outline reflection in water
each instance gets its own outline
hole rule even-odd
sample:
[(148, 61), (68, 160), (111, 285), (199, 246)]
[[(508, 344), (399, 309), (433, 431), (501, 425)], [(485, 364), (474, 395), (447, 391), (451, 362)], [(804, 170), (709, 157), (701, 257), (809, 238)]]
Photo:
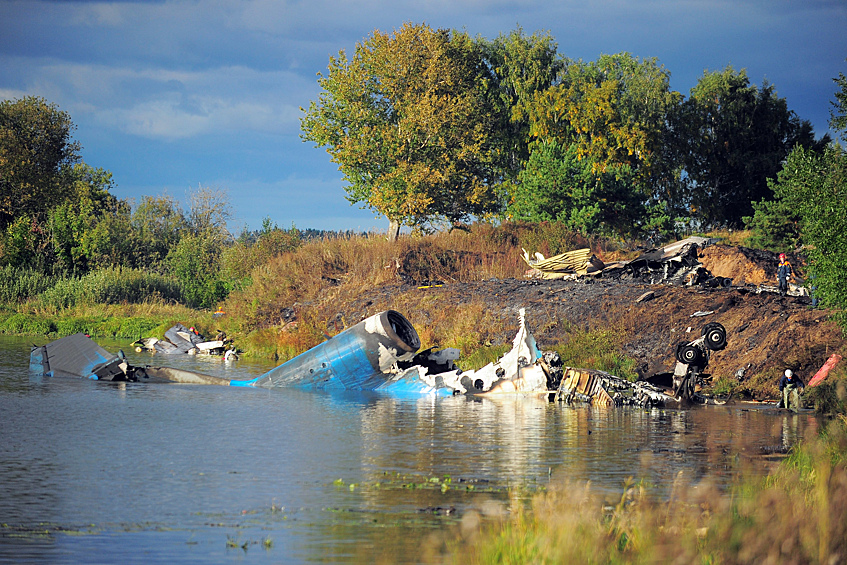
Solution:
[[(227, 539), (250, 543), (249, 560), (255, 562), (369, 562), (380, 556), (391, 562), (415, 561), (426, 533), (453, 525), (468, 509), (512, 508), (552, 482), (591, 480), (594, 488), (617, 497), (627, 477), (644, 480), (658, 496), (666, 496), (679, 472), (695, 484), (708, 478), (725, 487), (742, 467), (764, 472), (778, 458), (771, 456), (817, 430), (816, 418), (740, 406), (678, 410), (600, 409), (567, 406), (541, 398), (485, 399), (464, 397), (401, 399), (374, 394), (242, 389), (189, 385), (116, 384), (70, 379), (31, 379), (28, 372), (29, 341), (0, 338), (0, 522), (16, 529), (0, 529), (0, 561), (44, 563), (86, 561), (93, 553), (112, 563), (215, 562), (242, 555), (227, 552)], [(266, 367), (218, 363), (183, 356), (166, 359), (186, 369), (240, 379), (263, 373)], [(273, 549), (259, 550), (259, 540), (271, 538)], [(127, 351), (131, 363), (139, 364), (139, 355)], [(84, 536), (61, 534), (59, 530), (88, 533)]]

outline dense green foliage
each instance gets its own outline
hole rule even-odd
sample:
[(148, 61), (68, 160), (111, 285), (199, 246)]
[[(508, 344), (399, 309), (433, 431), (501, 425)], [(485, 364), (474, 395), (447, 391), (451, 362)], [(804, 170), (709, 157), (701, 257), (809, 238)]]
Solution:
[(83, 304), (93, 305), (98, 304), (118, 304), (124, 302), (140, 303), (146, 300), (178, 300), (182, 296), (177, 285), (168, 277), (131, 268), (110, 267), (95, 271), (81, 277), (64, 278), (37, 296), (38, 303), (46, 307), (61, 309)]
[(290, 232), (268, 225), (255, 238), (243, 237), (235, 242), (226, 227), (231, 215), (226, 193), (202, 187), (190, 192), (188, 210), (183, 210), (175, 199), (169, 196), (143, 196), (137, 204), (114, 197), (111, 173), (82, 163), (78, 155), (79, 144), (70, 137), (74, 127), (68, 115), (42, 99), (29, 97), (0, 104), (0, 303), (15, 304), (31, 301), (47, 308), (70, 308), (80, 304), (143, 303), (151, 301), (178, 302), (194, 307), (213, 308), (234, 288), (249, 284), (251, 268), (299, 244), (296, 229)]
[(375, 33), (358, 46), (351, 60), (343, 51), (330, 59), (328, 74), (319, 79), (322, 92), (301, 118), (303, 138), (325, 148), (345, 175), (349, 200), (367, 205), (393, 222), (419, 227), (442, 220), (454, 223), (486, 215), (535, 221), (558, 220), (581, 230), (630, 237), (659, 232), (667, 236), (679, 226), (736, 227), (752, 212), (752, 202), (772, 197), (766, 179), (774, 177), (794, 145), (822, 148), (830, 139), (815, 140), (810, 123), (796, 117), (772, 85), (754, 86), (743, 69), (705, 72), (687, 98), (670, 90), (670, 73), (654, 59), (641, 59), (628, 53), (603, 55), (593, 62), (574, 61), (558, 53), (556, 42), (547, 34), (526, 35), (521, 28), (490, 41), (480, 38), (472, 41), (464, 34), (408, 24), (391, 34)]
[[(744, 219), (753, 231), (752, 244), (782, 250), (803, 247), (808, 258), (808, 284), (815, 287), (815, 296), (820, 299), (822, 305), (839, 310), (843, 327), (847, 327), (847, 236), (847, 152), (835, 143), (821, 149), (810, 149), (798, 146), (789, 155), (775, 180), (768, 180), (773, 199), (754, 203), (754, 214)], [(837, 119), (847, 113), (847, 82), (841, 81), (842, 92), (836, 94), (837, 101), (830, 126), (842, 133), (847, 129), (847, 122)]]
[(53, 286), (56, 282), (54, 277), (45, 274), (40, 271), (26, 267), (15, 267), (10, 265), (0, 266), (0, 304), (16, 303), (36, 296)]
[(79, 160), (79, 144), (70, 138), (74, 127), (69, 115), (40, 97), (26, 97), (21, 99), (0, 101), (0, 232), (4, 230), (23, 217), (39, 223), (45, 221), (47, 211), (66, 197), (67, 184), (62, 177), (64, 171)]
[(832, 128), (839, 132), (841, 140), (847, 142), (847, 76), (839, 72), (839, 76), (833, 79), (838, 88), (835, 93), (836, 100), (832, 102), (831, 116), (831, 120), (830, 124)]
[(630, 189), (635, 176), (629, 165), (608, 166), (603, 172), (594, 172), (590, 160), (578, 158), (578, 148), (574, 145), (564, 147), (555, 141), (535, 144), (526, 166), (518, 176), (518, 180), (513, 189), (512, 201), (509, 207), (510, 213), (516, 220), (535, 221), (558, 221), (570, 229), (588, 234), (610, 231), (617, 234), (629, 234), (631, 226), (636, 224), (647, 214), (643, 202)]
[[(162, 319), (158, 316), (119, 316), (107, 314), (89, 315), (56, 315), (47, 313), (36, 315), (20, 313), (8, 314), (0, 313), (0, 334), (19, 335), (48, 335), (65, 336), (82, 332), (94, 337), (122, 338), (132, 340), (157, 334), (161, 336), (164, 329), (159, 331)], [(166, 328), (174, 323), (170, 320)]]
[[(750, 83), (745, 71), (736, 72), (730, 67), (719, 73), (706, 73), (692, 90), (691, 96), (681, 107), (675, 122), (684, 148), (682, 162), (690, 187), (690, 203), (705, 223), (714, 226), (740, 227), (742, 217), (752, 213), (752, 202), (772, 196), (766, 180), (776, 176), (785, 158), (795, 146), (812, 147), (815, 143), (810, 123), (801, 120), (787, 108), (786, 101), (777, 97), (773, 86), (766, 83), (761, 89)], [(817, 146), (827, 145), (827, 136)]]
[(343, 51), (331, 59), (327, 75), (319, 79), (322, 90), (319, 101), (312, 103), (302, 119), (303, 138), (325, 148), (344, 175), (349, 201), (366, 205), (395, 223), (417, 226), (442, 218), (450, 222), (463, 221), (471, 215), (482, 216), (497, 210), (492, 149), (496, 132), (494, 106), (485, 85), (491, 74), (483, 63), (480, 47), (464, 33), (445, 30), (433, 30), (427, 26), (406, 24), (392, 35), (377, 32), (358, 45), (351, 60)]

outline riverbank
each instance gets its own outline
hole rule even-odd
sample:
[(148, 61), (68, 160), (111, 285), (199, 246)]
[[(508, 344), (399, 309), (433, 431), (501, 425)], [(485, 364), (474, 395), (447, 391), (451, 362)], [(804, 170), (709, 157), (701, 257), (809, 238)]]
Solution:
[[(566, 365), (604, 370), (630, 380), (674, 369), (676, 344), (696, 339), (704, 324), (717, 321), (728, 329), (728, 347), (714, 354), (704, 377), (707, 390), (726, 397), (768, 400), (778, 398), (777, 379), (788, 367), (807, 381), (834, 352), (847, 357), (847, 340), (829, 311), (811, 308), (808, 297), (783, 297), (756, 289), (777, 263), (774, 253), (731, 245), (709, 246), (699, 259), (715, 275), (734, 279), (731, 287), (710, 288), (673, 286), (627, 276), (548, 281), (527, 278), (521, 248), (550, 254), (560, 250), (587, 247), (605, 263), (632, 257), (639, 251), (623, 249), (620, 245), (542, 226), (477, 226), (471, 230), (403, 238), (393, 244), (380, 237), (338, 238), (306, 242), (295, 249), (272, 257), (251, 272), (249, 282), (232, 292), (221, 305), (226, 314), (216, 318), (211, 311), (186, 308), (154, 294), (141, 300), (107, 304), (89, 303), (91, 292), (83, 292), (66, 308), (40, 294), (0, 311), (0, 332), (58, 337), (82, 330), (92, 336), (133, 340), (143, 337), (163, 337), (164, 331), (178, 321), (209, 336), (223, 329), (239, 350), (253, 357), (283, 362), (381, 310), (394, 309), (406, 316), (417, 329), (424, 347), (455, 347), (462, 351), (461, 367), (475, 370), (504, 352), (513, 337), (519, 308), (526, 308), (528, 324), (542, 349), (557, 351)], [(122, 272), (112, 278), (117, 288), (127, 288)]]
[(179, 321), (188, 321), (201, 328), (213, 328), (213, 320), (210, 313), (195, 310), (179, 305), (150, 303), (146, 304), (100, 304), (79, 306), (67, 309), (50, 311), (37, 308), (24, 304), (15, 309), (0, 309), (0, 334), (24, 336), (42, 336), (54, 339), (80, 332), (86, 333), (94, 338), (113, 338), (134, 341), (140, 338), (153, 336), (161, 338), (166, 330)]

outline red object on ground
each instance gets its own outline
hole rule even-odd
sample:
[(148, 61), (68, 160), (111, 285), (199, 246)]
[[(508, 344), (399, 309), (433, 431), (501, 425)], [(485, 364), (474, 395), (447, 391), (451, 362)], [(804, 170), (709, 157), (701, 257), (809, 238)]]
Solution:
[(809, 388), (815, 386), (821, 382), (842, 358), (839, 354), (833, 354), (808, 383)]

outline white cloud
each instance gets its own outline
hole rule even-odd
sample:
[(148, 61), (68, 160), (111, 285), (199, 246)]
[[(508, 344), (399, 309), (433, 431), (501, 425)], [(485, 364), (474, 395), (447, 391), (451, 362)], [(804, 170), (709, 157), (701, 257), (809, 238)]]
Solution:
[(237, 66), (193, 70), (174, 70), (150, 67), (141, 69), (52, 61), (40, 64), (31, 64), (27, 72), (31, 87), (20, 91), (5, 89), (19, 96), (27, 91), (42, 93), (62, 93), (58, 97), (61, 107), (77, 118), (88, 116), (101, 125), (134, 135), (163, 140), (182, 139), (211, 133), (238, 132), (292, 133), (299, 129), (300, 106), (306, 106), (317, 90), (316, 84), (288, 71), (264, 71)]
[(97, 27), (101, 26), (118, 27), (126, 22), (124, 5), (113, 3), (98, 2), (83, 5), (72, 12), (72, 23), (79, 25)]
[(164, 97), (142, 102), (126, 109), (112, 109), (99, 112), (97, 116), (98, 121), (130, 134), (155, 139), (174, 140), (214, 133), (219, 134), (227, 131), (284, 133), (293, 123), (298, 123), (299, 111), (291, 106), (273, 106), (265, 104), (236, 102), (219, 98), (197, 97), (192, 100), (194, 107), (188, 110), (179, 96), (169, 95)]
[(0, 99), (4, 100), (8, 100), (19, 99), (27, 96), (27, 92), (21, 90), (6, 88), (0, 88)]

